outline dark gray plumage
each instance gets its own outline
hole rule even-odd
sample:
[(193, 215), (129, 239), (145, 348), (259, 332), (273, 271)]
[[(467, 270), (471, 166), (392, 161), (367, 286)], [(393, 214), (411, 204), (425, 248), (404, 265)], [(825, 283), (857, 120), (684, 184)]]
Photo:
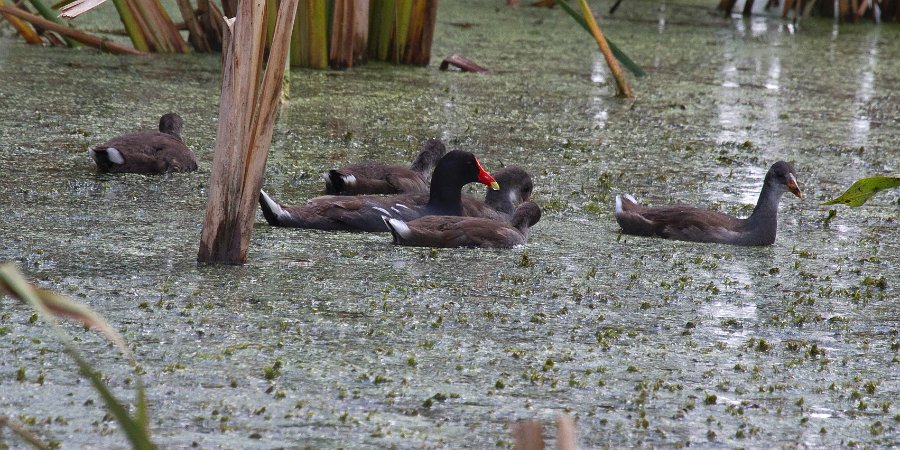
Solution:
[(701, 242), (708, 242), (747, 246), (771, 245), (775, 242), (777, 231), (777, 217), (778, 205), (783, 193), (790, 192), (801, 198), (802, 194), (797, 184), (795, 171), (792, 165), (786, 162), (780, 161), (772, 165), (765, 177), (757, 205), (750, 216), (743, 220), (718, 212), (685, 206), (650, 207), (642, 206), (631, 196), (616, 196), (615, 216), (624, 233), (642, 236), (656, 236), (668, 239)]

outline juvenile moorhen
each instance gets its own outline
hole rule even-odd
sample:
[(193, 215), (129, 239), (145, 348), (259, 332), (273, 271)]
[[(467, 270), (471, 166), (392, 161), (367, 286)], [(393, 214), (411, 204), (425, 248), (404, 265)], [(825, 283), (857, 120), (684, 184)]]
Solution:
[(462, 151), (450, 151), (440, 160), (433, 171), (430, 194), (402, 194), (390, 196), (369, 195), (361, 196), (322, 196), (311, 199), (304, 205), (294, 206), (282, 206), (261, 190), (259, 199), (263, 215), (269, 224), (275, 226), (335, 230), (378, 232), (389, 231), (381, 217), (383, 215), (409, 220), (428, 215), (464, 215), (461, 190), (466, 183), (477, 182), (499, 189), (496, 180), (484, 170), (473, 154)]
[(540, 220), (541, 211), (537, 204), (529, 201), (521, 204), (515, 211), (510, 223), (478, 217), (440, 216), (426, 216), (408, 222), (398, 219), (383, 217), (392, 232), (394, 245), (449, 248), (460, 247), (501, 248), (510, 248), (527, 243), (529, 228)]
[(747, 246), (771, 245), (775, 242), (777, 227), (777, 210), (782, 194), (788, 191), (802, 199), (802, 194), (796, 180), (796, 173), (792, 165), (786, 162), (780, 161), (772, 165), (765, 177), (759, 199), (751, 215), (745, 219), (739, 219), (718, 212), (685, 206), (648, 207), (640, 205), (631, 195), (616, 196), (615, 216), (624, 234), (644, 236), (659, 236), (667, 239)]
[(95, 160), (98, 172), (157, 174), (171, 172), (195, 171), (198, 167), (194, 153), (183, 143), (181, 136), (184, 121), (177, 113), (167, 113), (160, 118), (158, 131), (148, 131), (115, 137), (104, 143), (90, 148), (87, 153)]
[(428, 193), (427, 176), (435, 165), (446, 152), (446, 147), (440, 140), (432, 138), (423, 143), (420, 153), (408, 168), (402, 166), (371, 162), (367, 162), (348, 165), (341, 168), (323, 173), (326, 194), (337, 195), (394, 194), (407, 193)]
[(464, 195), (463, 202), (464, 216), (479, 217), (509, 222), (516, 208), (520, 203), (531, 200), (533, 189), (533, 183), (528, 173), (522, 168), (515, 166), (508, 166), (491, 173), (500, 186), (499, 190), (487, 189), (484, 201)]

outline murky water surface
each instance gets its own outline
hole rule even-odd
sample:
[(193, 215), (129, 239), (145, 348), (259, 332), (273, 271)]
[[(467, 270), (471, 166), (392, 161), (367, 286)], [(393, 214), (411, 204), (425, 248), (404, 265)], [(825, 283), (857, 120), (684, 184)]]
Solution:
[[(372, 64), (347, 72), (292, 71), (292, 92), (277, 125), (266, 178), (266, 188), (285, 202), (300, 202), (321, 190), (320, 171), (345, 162), (369, 159), (408, 162), (421, 141), (434, 135), (477, 154), (488, 170), (515, 163), (532, 172), (544, 214), (526, 249), (487, 251), (396, 248), (387, 236), (276, 229), (258, 219), (246, 267), (199, 267), (195, 264), (215, 135), (219, 76), (218, 56), (124, 58), (84, 51), (30, 48), (13, 39), (0, 39), (0, 261), (14, 261), (39, 285), (61, 291), (103, 313), (129, 340), (146, 373), (154, 439), (164, 447), (242, 448), (311, 447), (487, 448), (511, 446), (508, 423), (525, 418), (550, 422), (562, 411), (574, 415), (583, 447), (887, 447), (900, 445), (899, 192), (884, 192), (860, 209), (837, 208), (837, 217), (825, 226), (828, 207), (818, 206), (860, 177), (900, 171), (900, 31), (895, 25), (842, 25), (810, 20), (798, 28), (774, 18), (723, 18), (711, 10), (715, 2), (677, 3), (633, 0), (602, 22), (606, 32), (646, 68), (650, 76), (633, 82), (636, 102), (618, 100), (593, 43), (563, 12), (477, 1), (442, 2), (434, 49), (435, 59), (457, 52), (495, 70), (488, 76)], [(0, 412), (30, 423), (40, 435), (67, 448), (124, 446), (124, 441), (96, 396), (46, 327), (25, 307), (4, 299), (0, 327)], [(614, 194), (627, 191), (652, 204), (680, 201), (748, 215), (768, 164), (781, 159), (795, 162), (806, 199), (783, 199), (777, 244), (766, 248), (737, 248), (620, 236), (611, 211)], [(200, 156), (200, 172), (160, 177), (96, 175), (84, 149), (113, 135), (154, 126), (160, 114), (172, 110), (184, 115), (186, 142)], [(133, 396), (129, 366), (93, 333), (69, 327), (121, 397)], [(263, 374), (277, 362), (283, 366), (271, 381)]]

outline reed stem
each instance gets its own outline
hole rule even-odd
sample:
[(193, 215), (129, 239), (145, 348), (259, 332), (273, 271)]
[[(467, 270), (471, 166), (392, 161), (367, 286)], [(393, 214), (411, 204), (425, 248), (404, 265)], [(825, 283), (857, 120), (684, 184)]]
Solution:
[(586, 0), (579, 0), (579, 4), (581, 8), (582, 14), (587, 22), (590, 29), (616, 81), (617, 91), (617, 95), (629, 98), (633, 98), (633, 94), (614, 56), (613, 56), (608, 44), (587, 3)]

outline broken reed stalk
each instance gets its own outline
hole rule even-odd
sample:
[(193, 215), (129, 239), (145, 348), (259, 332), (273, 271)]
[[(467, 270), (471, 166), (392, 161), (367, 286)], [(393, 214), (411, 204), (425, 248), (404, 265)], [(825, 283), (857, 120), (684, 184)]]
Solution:
[(156, 52), (168, 52), (187, 53), (189, 49), (169, 16), (158, 0), (125, 0), (152, 49)]
[(368, 35), (368, 28), (369, 4), (368, 0), (336, 0), (334, 6), (329, 57), (329, 66), (335, 69), (346, 69), (365, 61)]
[[(37, 45), (42, 45), (43, 41), (33, 27), (24, 21), (15, 16), (3, 12), (2, 17), (10, 23), (28, 44)], [(4, 6), (4, 1), (0, 0), (0, 6)]]
[[(41, 0), (29, 0), (29, 2), (38, 12), (42, 17), (48, 20), (63, 26), (64, 24), (51, 9), (46, 6)], [(65, 36), (63, 36), (67, 46), (71, 47), (75, 47), (79, 45), (77, 41)]]
[(265, 38), (265, 0), (245, 0), (239, 4), (238, 16), (230, 21), (223, 37), (223, 75), (215, 153), (209, 187), (209, 196), (198, 256), (198, 262), (209, 263), (242, 264), (246, 262), (252, 226), (256, 216), (256, 208), (280, 97), (290, 43), (290, 36), (298, 0), (282, 0), (279, 6), (272, 47), (269, 51), (268, 64), (263, 74), (262, 66)]
[(612, 53), (609, 46), (592, 13), (586, 1), (587, 0), (579, 0), (579, 4), (581, 8), (582, 14), (587, 22), (592, 34), (596, 41), (616, 81), (617, 91), (617, 95), (629, 98), (633, 98), (633, 94), (624, 76), (618, 63)]
[(0, 6), (0, 13), (10, 14), (38, 26), (76, 40), (86, 45), (102, 50), (117, 54), (143, 55), (142, 51), (127, 47), (96, 37), (75, 29), (49, 21), (43, 18), (9, 6)]
[(124, 0), (113, 0), (114, 5), (132, 42), (133, 47), (142, 52), (150, 52), (150, 47), (145, 38), (140, 26), (131, 10)]
[(176, 0), (183, 19), (189, 32), (189, 40), (192, 46), (196, 51), (206, 53), (211, 52), (212, 50), (205, 32), (200, 24), (189, 0)]
[(403, 64), (407, 64), (425, 66), (429, 64), (431, 53), (431, 47), (436, 19), (438, 0), (414, 0), (410, 15), (407, 36), (401, 60)]

